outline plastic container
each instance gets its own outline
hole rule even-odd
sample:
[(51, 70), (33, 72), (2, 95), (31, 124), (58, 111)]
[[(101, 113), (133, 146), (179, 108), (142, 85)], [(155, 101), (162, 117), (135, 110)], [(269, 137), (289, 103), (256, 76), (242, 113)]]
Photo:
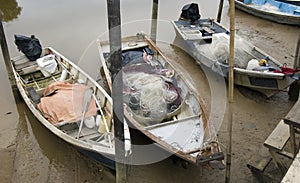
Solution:
[(60, 78), (59, 81), (63, 81), (67, 78), (67, 74), (68, 74), (66, 70), (63, 70)]
[[(98, 131), (99, 133), (103, 133), (107, 132), (105, 123), (102, 116), (101, 118), (100, 116), (100, 119)], [(107, 116), (104, 116), (104, 117), (108, 128), (109, 130), (111, 125), (110, 120), (107, 119)]]
[(95, 127), (95, 120), (93, 116), (90, 117), (85, 119), (84, 118), (84, 123), (87, 128), (91, 128), (90, 129)]

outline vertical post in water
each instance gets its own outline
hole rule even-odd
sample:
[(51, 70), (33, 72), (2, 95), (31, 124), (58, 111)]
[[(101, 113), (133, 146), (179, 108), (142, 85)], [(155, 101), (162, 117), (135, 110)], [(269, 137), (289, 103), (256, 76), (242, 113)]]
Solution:
[(217, 22), (220, 23), (221, 19), (222, 13), (223, 8), (224, 0), (220, 0), (218, 12), (217, 18)]
[(227, 129), (228, 135), (227, 146), (226, 171), (226, 175), (225, 182), (228, 183), (230, 182), (231, 166), (232, 137), (233, 113), (233, 107), (234, 87), (234, 74), (233, 70), (234, 64), (234, 47), (235, 27), (235, 19), (234, 21), (235, 13), (235, 7), (234, 0), (230, 0), (230, 47), (229, 66), (229, 76), (228, 99), (228, 114)]
[[(291, 86), (289, 88), (289, 100), (293, 101), (297, 101), (299, 97), (300, 83), (299, 78), (298, 80), (291, 84)], [(294, 62), (294, 69), (299, 69), (300, 65), (299, 66), (300, 62), (300, 54), (299, 56), (300, 48), (300, 35), (299, 33), (298, 41), (296, 47), (295, 57)]]
[(1, 10), (0, 13), (0, 39), (2, 52), (4, 60), (6, 67), (8, 73), (9, 79), (12, 85), (14, 85), (13, 78), (12, 80), (12, 75), (13, 75), (11, 66), (10, 61), (10, 57), (7, 44), (5, 35), (3, 26), (2, 22), (2, 18), (3, 14)]
[(151, 29), (151, 35), (150, 37), (153, 42), (156, 43), (157, 28), (157, 24), (158, 10), (158, 0), (153, 0), (152, 11)]
[(300, 34), (299, 32), (298, 41), (296, 47), (295, 57), (294, 64), (294, 69), (299, 69), (300, 65), (299, 66), (300, 62), (300, 54), (299, 56), (300, 48)]
[(122, 182), (126, 182), (126, 168), (125, 161), (124, 138), (124, 127), (123, 122), (124, 118), (123, 107), (123, 86), (122, 75), (121, 68), (122, 70), (121, 47), (121, 28), (120, 5), (120, 0), (107, 0), (108, 18), (109, 31), (110, 53), (110, 59), (112, 76), (112, 85), (113, 113), (114, 124), (115, 144), (115, 154), (116, 176), (116, 182), (120, 183)]

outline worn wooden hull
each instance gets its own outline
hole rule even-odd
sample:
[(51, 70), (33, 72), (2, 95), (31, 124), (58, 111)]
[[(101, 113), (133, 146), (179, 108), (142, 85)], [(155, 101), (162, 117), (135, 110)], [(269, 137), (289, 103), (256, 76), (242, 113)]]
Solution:
[(82, 84), (87, 86), (93, 88), (93, 98), (95, 99), (98, 110), (103, 109), (105, 117), (109, 120), (111, 120), (112, 108), (112, 99), (98, 83), (77, 66), (58, 52), (52, 48), (48, 47), (43, 50), (43, 56), (50, 53), (55, 55), (55, 60), (58, 65), (55, 72), (49, 76), (44, 76), (39, 69), (35, 61), (29, 62), (25, 55), (19, 56), (11, 59), (12, 66), (16, 84), (21, 95), (28, 107), (37, 119), (50, 131), (57, 136), (82, 152), (93, 154), (94, 158), (110, 168), (114, 168), (114, 164), (113, 164), (115, 156), (114, 142), (109, 143), (103, 138), (100, 136), (110, 133), (111, 128), (107, 131), (99, 134), (97, 126), (88, 129), (84, 124), (79, 137), (77, 140), (79, 122), (67, 122), (61, 126), (52, 125), (46, 117), (41, 112), (32, 98), (37, 97), (29, 94), (28, 88), (33, 87), (38, 97), (43, 97), (43, 92), (48, 85), (56, 81), (60, 80), (63, 70), (67, 71), (67, 75), (64, 79), (65, 82)]
[[(254, 6), (251, 4), (247, 4), (242, 0), (235, 0), (235, 7), (240, 10), (248, 13), (255, 16), (269, 20), (277, 23), (293, 25), (300, 26), (300, 7), (298, 4), (298, 9), (298, 13), (291, 13), (279, 11), (273, 11), (260, 8), (262, 6), (260, 5)], [(284, 4), (282, 3), (289, 4), (288, 1), (283, 2), (271, 1), (278, 6), (280, 6), (281, 5), (278, 3)], [(297, 5), (291, 5), (293, 6), (297, 6)], [(268, 2), (267, 0), (266, 4)]]
[[(196, 25), (192, 25), (187, 21), (184, 20), (172, 21), (172, 23), (176, 32), (176, 37), (174, 41), (174, 44), (182, 49), (192, 56), (198, 64), (203, 65), (226, 78), (228, 77), (228, 71), (229, 41), (229, 30), (218, 23), (211, 19), (200, 19)], [(252, 59), (267, 59), (271, 68), (281, 68), (282, 64), (261, 50), (245, 40), (237, 36), (236, 37), (235, 50), (234, 79), (235, 84), (247, 87), (262, 93), (269, 97), (287, 88), (297, 79), (298, 75), (296, 74), (287, 74), (271, 72), (266, 72), (250, 70), (246, 69), (248, 62)], [(224, 46), (219, 48), (219, 45)], [(214, 40), (213, 37), (217, 37)]]
[[(126, 102), (126, 98), (128, 94), (123, 91), (124, 95), (124, 114), (128, 122), (134, 128), (135, 128), (141, 132), (156, 145), (168, 152), (177, 156), (195, 165), (201, 165), (213, 160), (223, 160), (223, 155), (218, 142), (217, 135), (211, 122), (207, 118), (208, 112), (200, 96), (197, 95), (193, 90), (190, 83), (180, 74), (181, 72), (176, 70), (163, 53), (152, 41), (142, 34), (137, 34), (137, 36), (131, 36), (122, 39), (122, 53), (129, 53), (129, 51), (133, 51), (142, 50), (149, 47), (154, 53), (153, 58), (164, 66), (162, 70), (173, 70), (174, 74), (171, 78), (172, 81), (167, 80), (172, 83), (176, 80), (176, 87), (180, 88), (180, 96), (182, 100), (180, 105), (173, 111), (168, 113), (160, 120), (157, 119), (153, 120), (149, 119), (148, 114), (139, 115), (136, 109)], [(98, 40), (99, 53), (109, 85), (111, 85), (108, 58), (106, 57), (110, 51), (108, 42), (104, 41)], [(140, 63), (129, 65), (123, 66), (124, 75), (123, 76), (124, 85), (126, 85), (124, 80), (128, 80), (130, 75), (126, 74), (128, 68), (137, 67), (131, 70), (138, 70), (139, 64), (143, 64), (147, 65), (146, 63)], [(138, 81), (137, 77), (134, 81)]]

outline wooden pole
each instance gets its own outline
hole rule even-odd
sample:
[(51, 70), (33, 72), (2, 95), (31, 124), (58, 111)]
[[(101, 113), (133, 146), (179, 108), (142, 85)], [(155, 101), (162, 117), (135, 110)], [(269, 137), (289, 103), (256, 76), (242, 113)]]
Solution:
[(218, 12), (217, 18), (217, 22), (220, 23), (221, 19), (222, 13), (223, 8), (224, 0), (220, 0)]
[(115, 154), (116, 176), (116, 182), (121, 183), (126, 182), (126, 168), (125, 161), (124, 138), (124, 127), (123, 122), (124, 118), (123, 107), (123, 84), (122, 75), (121, 68), (122, 70), (121, 43), (121, 29), (120, 4), (120, 0), (107, 0), (108, 18), (109, 31), (110, 51), (110, 56), (112, 79), (113, 88), (112, 86), (113, 111), (114, 126), (115, 142)]
[(10, 57), (7, 44), (4, 30), (2, 22), (2, 18), (3, 14), (1, 10), (0, 12), (0, 39), (2, 52), (4, 60), (8, 74), (9, 79), (11, 83), (11, 85), (15, 85), (13, 78), (13, 74), (11, 65), (10, 61)]
[(157, 28), (157, 24), (158, 10), (158, 0), (153, 0), (152, 13), (151, 28), (151, 35), (150, 37), (153, 42), (156, 43)]
[(234, 47), (235, 27), (235, 7), (234, 0), (230, 0), (230, 47), (229, 66), (229, 76), (228, 99), (228, 120), (227, 122), (228, 140), (226, 164), (226, 177), (225, 182), (228, 183), (230, 182), (231, 166), (231, 162), (232, 142), (232, 136), (233, 116), (233, 107), (234, 87), (234, 74), (233, 70), (234, 64)]
[[(293, 101), (297, 101), (299, 97), (300, 85), (300, 83), (299, 78), (298, 80), (291, 84), (289, 88), (288, 95), (289, 93), (289, 100)], [(299, 53), (300, 49), (300, 33), (298, 37), (298, 42), (297, 42), (295, 55), (294, 64), (294, 69), (299, 69), (300, 65), (299, 66), (300, 62), (300, 57)]]
[(300, 62), (300, 54), (299, 56), (300, 48), (300, 34), (299, 32), (298, 41), (296, 47), (295, 57), (294, 62), (294, 69), (299, 69), (300, 65), (299, 66)]

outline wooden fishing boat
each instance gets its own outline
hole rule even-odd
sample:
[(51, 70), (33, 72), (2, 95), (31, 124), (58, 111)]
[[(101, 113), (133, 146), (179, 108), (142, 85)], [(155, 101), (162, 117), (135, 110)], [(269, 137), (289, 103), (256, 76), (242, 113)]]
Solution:
[[(182, 49), (192, 56), (198, 64), (203, 65), (208, 68), (226, 78), (228, 77), (229, 43), (230, 35), (230, 31), (220, 24), (212, 19), (208, 19), (200, 18), (199, 10), (197, 4), (192, 3), (183, 7), (181, 17), (178, 21), (171, 21), (176, 32), (176, 37), (174, 41), (174, 44)], [(283, 90), (290, 86), (293, 82), (299, 78), (299, 71), (286, 67), (281, 63), (249, 42), (236, 35), (235, 38), (234, 82), (235, 84), (247, 87), (262, 93), (268, 97), (272, 96), (278, 92)], [(197, 12), (198, 16), (193, 14), (190, 19), (190, 17), (185, 18), (186, 11)], [(249, 67), (254, 63), (257, 67)], [(188, 10), (191, 8), (195, 8), (197, 10)]]
[(102, 87), (92, 78), (81, 69), (73, 63), (51, 47), (43, 48), (42, 56), (36, 61), (29, 61), (25, 54), (11, 59), (11, 63), (16, 84), (21, 95), (28, 107), (38, 120), (49, 130), (58, 137), (70, 144), (83, 153), (89, 155), (110, 168), (115, 169), (115, 149), (112, 130), (112, 99)]
[[(167, 152), (173, 154), (186, 161), (196, 165), (201, 165), (214, 160), (223, 160), (223, 154), (220, 148), (215, 130), (208, 118), (208, 112), (201, 98), (192, 90), (189, 82), (180, 74), (181, 72), (175, 69), (168, 59), (158, 47), (145, 35), (145, 34), (139, 33), (135, 36), (130, 36), (122, 39), (122, 59), (124, 114), (129, 126), (138, 130), (149, 139), (157, 146)], [(98, 45), (100, 57), (108, 83), (111, 86), (109, 55), (110, 53), (109, 42), (98, 40)]]
[(262, 18), (278, 23), (293, 25), (300, 26), (300, 1), (280, 0), (235, 0), (235, 7), (240, 10), (261, 18)]

